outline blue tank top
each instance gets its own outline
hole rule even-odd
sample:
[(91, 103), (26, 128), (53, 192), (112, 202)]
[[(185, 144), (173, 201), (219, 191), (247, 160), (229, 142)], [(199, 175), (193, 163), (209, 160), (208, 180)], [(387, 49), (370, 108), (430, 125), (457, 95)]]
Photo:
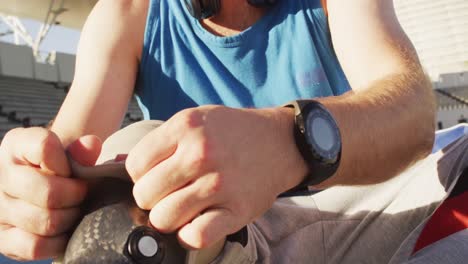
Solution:
[(262, 18), (249, 28), (237, 35), (226, 37), (215, 36), (202, 27), (199, 21), (190, 15), (183, 0), (151, 0), (149, 10), (145, 34), (143, 51), (136, 88), (137, 99), (143, 111), (145, 119), (167, 120), (178, 111), (188, 108), (210, 104), (225, 105), (230, 107), (259, 108), (278, 106), (295, 99), (339, 95), (349, 90), (349, 85), (333, 51), (330, 41), (327, 20), (319, 0), (282, 0), (268, 11)]

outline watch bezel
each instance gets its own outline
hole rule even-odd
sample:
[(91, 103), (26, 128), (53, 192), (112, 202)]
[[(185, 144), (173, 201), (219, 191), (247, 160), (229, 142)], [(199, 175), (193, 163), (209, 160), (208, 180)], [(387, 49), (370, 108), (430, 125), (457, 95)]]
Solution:
[[(297, 147), (302, 156), (309, 168), (309, 172), (302, 183), (290, 191), (295, 192), (301, 190), (307, 190), (307, 187), (319, 184), (334, 175), (338, 168), (341, 160), (342, 146), (341, 135), (338, 124), (331, 113), (320, 103), (314, 100), (296, 100), (284, 106), (287, 107), (293, 107), (295, 110), (295, 116), (294, 135)], [(306, 138), (305, 117), (308, 112), (312, 111), (313, 108), (319, 108), (328, 114), (336, 129), (335, 129), (338, 136), (339, 144), (339, 150), (335, 158), (328, 160), (324, 160), (318, 153), (313, 151), (313, 145), (310, 144)]]
[[(315, 105), (309, 104), (304, 107), (301, 112), (303, 125), (303, 131), (301, 131), (305, 137), (306, 142), (311, 150), (312, 154), (314, 158), (322, 162), (326, 165), (331, 165), (335, 164), (339, 156), (341, 149), (341, 138), (337, 124), (333, 117), (328, 110), (325, 109), (322, 105), (318, 104)], [(333, 145), (331, 149), (327, 150), (321, 147), (317, 141), (311, 128), (311, 118), (317, 118), (320, 117), (327, 122), (331, 129), (333, 140)]]

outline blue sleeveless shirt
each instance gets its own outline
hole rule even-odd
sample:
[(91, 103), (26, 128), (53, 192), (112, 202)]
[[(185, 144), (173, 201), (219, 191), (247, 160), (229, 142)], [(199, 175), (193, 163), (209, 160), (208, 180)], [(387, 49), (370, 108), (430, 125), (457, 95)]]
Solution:
[(149, 10), (145, 34), (143, 51), (136, 88), (137, 98), (144, 115), (145, 119), (167, 120), (178, 111), (202, 105), (215, 104), (236, 107), (260, 108), (278, 106), (295, 99), (339, 95), (349, 90), (350, 88), (331, 46), (326, 16), (320, 4), (320, 0), (281, 0), (265, 14), (262, 18), (249, 28), (237, 35), (226, 37), (215, 36), (203, 28), (199, 21), (190, 15), (183, 0), (151, 0)]

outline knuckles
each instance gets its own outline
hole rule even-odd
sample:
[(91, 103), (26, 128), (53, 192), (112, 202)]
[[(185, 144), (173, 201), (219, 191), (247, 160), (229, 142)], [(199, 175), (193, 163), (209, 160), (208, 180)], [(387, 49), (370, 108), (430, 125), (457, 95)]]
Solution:
[(191, 144), (188, 148), (187, 153), (184, 157), (186, 163), (189, 170), (194, 171), (201, 172), (211, 168), (215, 165), (215, 160), (214, 149), (211, 143), (209, 138), (205, 135), (200, 135), (198, 139)]
[(30, 150), (37, 152), (42, 158), (46, 157), (58, 149), (60, 149), (62, 145), (60, 140), (56, 134), (44, 128), (35, 127), (31, 128), (17, 128), (13, 129), (6, 133), (1, 145), (0, 150), (8, 152), (14, 152), (16, 148), (15, 144), (23, 144), (24, 141), (34, 142), (31, 146)]
[[(0, 253), (1, 253), (11, 259), (22, 262), (27, 261), (32, 261), (37, 260), (43, 257), (42, 250), (43, 246), (41, 245), (44, 243), (42, 239), (34, 236), (26, 241), (18, 248), (8, 251), (0, 247)], [(4, 240), (10, 239), (8, 237), (4, 237)]]
[(145, 194), (149, 193), (148, 192), (145, 187), (138, 183), (134, 185), (133, 190), (133, 196), (138, 207), (144, 210), (150, 210), (152, 209), (152, 205), (150, 200), (147, 198)]
[(30, 242), (29, 247), (25, 248), (22, 257), (28, 260), (35, 260), (39, 259), (44, 256), (43, 255), (42, 248), (44, 247), (42, 246), (43, 242), (42, 239), (39, 237), (33, 237)]
[[(8, 204), (5, 198), (5, 196), (4, 192), (0, 190), (0, 226), (1, 228), (2, 224), (6, 223), (7, 219), (7, 215), (9, 205)], [(0, 227), (0, 231), (1, 233), (1, 229)]]
[(145, 166), (142, 163), (141, 159), (138, 159), (137, 155), (133, 155), (133, 153), (131, 152), (125, 162), (125, 167), (130, 177), (135, 181), (140, 177), (142, 176), (142, 168)]
[(13, 158), (11, 154), (14, 150), (14, 145), (17, 141), (16, 139), (20, 133), (25, 129), (23, 128), (16, 128), (11, 130), (6, 133), (3, 139), (0, 143), (0, 177), (5, 177), (8, 162)]
[(46, 236), (53, 236), (59, 234), (59, 227), (61, 223), (59, 221), (58, 217), (55, 215), (50, 211), (49, 211), (45, 213), (40, 217), (39, 229), (40, 228), (38, 231), (39, 235)]
[(206, 176), (207, 178), (205, 181), (203, 189), (200, 192), (200, 199), (206, 199), (218, 196), (225, 188), (225, 180), (221, 174), (219, 173), (211, 173), (210, 175)]
[[(9, 131), (5, 136), (0, 147), (0, 179), (11, 176), (12, 160), (13, 162), (17, 144), (23, 144), (28, 141), (33, 143), (28, 148), (43, 158), (48, 156), (62, 146), (59, 138), (54, 133), (42, 128), (18, 128)], [(13, 255), (8, 252), (2, 252), (14, 258), (21, 260), (35, 260), (44, 257), (45, 239), (46, 236), (53, 236), (60, 232), (61, 222), (61, 218), (54, 214), (49, 210), (45, 210), (40, 213), (33, 213), (23, 212), (23, 217), (28, 217), (32, 228), (39, 234), (39, 236), (31, 235), (21, 246)], [(46, 181), (41, 187), (36, 189), (36, 198), (37, 204), (44, 208), (58, 208), (60, 204), (58, 193), (59, 184), (55, 184), (50, 181)], [(1, 210), (0, 215), (0, 224), (6, 221), (7, 215), (5, 215), (7, 210)], [(1, 193), (0, 196), (0, 207), (7, 206), (6, 201)]]
[(2, 141), (2, 142), (1, 146), (4, 147), (8, 146), (11, 143), (16, 141), (16, 139), (20, 133), (25, 129), (23, 128), (16, 128), (9, 130), (5, 135)]
[(187, 241), (189, 246), (196, 250), (200, 250), (206, 248), (211, 245), (211, 241), (208, 240), (207, 231), (205, 230), (194, 230), (192, 234), (192, 238), (191, 241)]
[(38, 143), (36, 147), (42, 153), (41, 157), (46, 157), (51, 153), (61, 148), (61, 143), (59, 139), (55, 133), (49, 131), (41, 128), (38, 136), (39, 138)]
[(41, 191), (38, 195), (38, 205), (39, 205), (44, 208), (58, 208), (59, 206), (57, 191), (53, 184), (49, 181), (48, 181), (41, 187)]
[(181, 111), (174, 116), (174, 119), (183, 131), (184, 131), (196, 128), (203, 126), (205, 118), (204, 119), (205, 116), (203, 112), (196, 108), (190, 108)]

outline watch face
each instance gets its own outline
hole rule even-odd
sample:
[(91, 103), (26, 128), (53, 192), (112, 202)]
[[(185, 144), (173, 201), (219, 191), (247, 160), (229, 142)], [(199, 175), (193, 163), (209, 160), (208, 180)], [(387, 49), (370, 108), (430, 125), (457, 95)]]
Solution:
[(314, 154), (319, 156), (316, 158), (318, 158), (331, 163), (335, 162), (338, 157), (339, 152), (341, 148), (340, 138), (337, 126), (332, 117), (328, 113), (321, 109), (314, 109), (307, 115), (306, 126), (307, 141), (312, 147)]

